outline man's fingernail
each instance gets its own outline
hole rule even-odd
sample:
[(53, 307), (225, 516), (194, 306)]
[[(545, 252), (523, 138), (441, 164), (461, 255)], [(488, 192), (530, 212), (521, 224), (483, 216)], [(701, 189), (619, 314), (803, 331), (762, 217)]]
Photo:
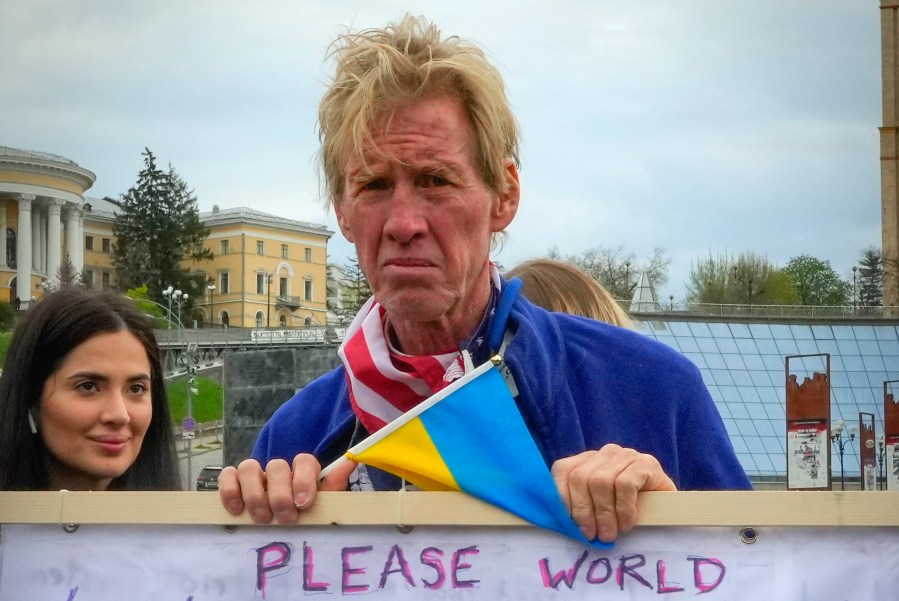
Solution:
[(304, 507), (308, 501), (308, 494), (303, 492), (295, 494), (295, 505), (298, 510)]

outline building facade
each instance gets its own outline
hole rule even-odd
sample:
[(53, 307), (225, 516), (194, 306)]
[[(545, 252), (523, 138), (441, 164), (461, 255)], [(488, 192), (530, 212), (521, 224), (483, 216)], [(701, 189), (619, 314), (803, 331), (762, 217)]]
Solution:
[[(201, 213), (199, 218), (210, 231), (206, 246), (214, 258), (197, 263), (187, 260), (183, 265), (203, 284), (203, 295), (196, 295), (188, 305), (193, 311), (180, 317), (185, 326), (245, 327), (250, 328), (326, 325), (327, 321), (327, 242), (334, 233), (321, 225), (291, 220), (245, 207), (222, 209), (215, 205), (212, 211)], [(40, 298), (56, 277), (66, 256), (86, 281), (98, 289), (118, 289), (112, 257), (114, 245), (113, 224), (119, 205), (113, 199), (84, 196), (95, 180), (94, 174), (62, 156), (0, 146), (0, 224), (5, 235), (0, 235), (0, 301), (17, 302), (22, 309), (30, 300)]]
[(320, 225), (286, 219), (245, 207), (224, 209), (214, 206), (212, 211), (200, 213), (200, 220), (211, 230), (205, 246), (213, 253), (213, 260), (190, 266), (192, 272), (203, 276), (207, 282), (207, 298), (196, 302), (192, 319), (205, 325), (256, 328), (273, 327), (321, 326), (327, 324), (327, 242), (334, 232)]
[(96, 178), (94, 173), (59, 155), (23, 150), (0, 146), (0, 281), (0, 300), (15, 303), (21, 307), (44, 293), (46, 283), (55, 277), (66, 255), (77, 270), (81, 269), (83, 262), (84, 193), (92, 186)]

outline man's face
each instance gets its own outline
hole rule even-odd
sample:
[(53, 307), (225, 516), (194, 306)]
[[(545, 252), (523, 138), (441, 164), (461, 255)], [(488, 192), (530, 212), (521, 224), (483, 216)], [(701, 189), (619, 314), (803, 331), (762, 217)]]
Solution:
[(460, 315), (476, 314), (479, 319), (489, 294), (488, 256), (492, 234), (505, 228), (517, 212), (519, 188), (515, 167), (510, 160), (504, 173), (510, 191), (497, 195), (486, 187), (474, 162), (474, 145), (465, 111), (458, 101), (449, 97), (436, 97), (398, 108), (389, 118), (389, 127), (376, 128), (364, 161), (357, 156), (350, 157), (345, 166), (345, 193), (335, 208), (339, 225), (348, 240), (355, 243), (359, 262), (379, 302), (386, 307), (392, 319), (419, 321), (458, 320)]

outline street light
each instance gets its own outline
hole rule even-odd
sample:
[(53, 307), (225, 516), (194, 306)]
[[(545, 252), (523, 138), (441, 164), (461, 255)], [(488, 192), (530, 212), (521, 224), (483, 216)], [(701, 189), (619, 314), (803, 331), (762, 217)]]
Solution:
[(216, 287), (213, 282), (212, 284), (211, 282), (207, 285), (207, 289), (209, 298), (209, 303), (210, 325), (214, 327), (214, 311), (212, 302), (214, 291)]
[(673, 312), (673, 301), (674, 297), (673, 294), (671, 295), (669, 295), (669, 311)]
[(883, 491), (885, 482), (883, 472), (883, 466), (885, 454), (885, 438), (883, 434), (878, 437), (877, 444), (877, 455), (879, 483), (879, 489)]
[(839, 454), (841, 469), (841, 490), (845, 490), (844, 454), (845, 447), (853, 441), (856, 435), (856, 428), (853, 426), (849, 428), (849, 435), (848, 439), (842, 436), (845, 426), (845, 422), (841, 419), (835, 424), (831, 434), (832, 443), (837, 446)]
[(171, 327), (172, 319), (173, 315), (172, 310), (173, 295), (177, 292), (180, 297), (181, 291), (179, 290), (174, 290), (172, 286), (168, 286), (168, 288), (164, 289), (162, 292), (163, 297), (167, 300), (167, 307), (168, 315), (167, 319), (168, 323), (168, 329), (172, 328)]
[(858, 301), (857, 286), (857, 273), (858, 267), (853, 265), (852, 269), (853, 279), (853, 295), (852, 299), (853, 307), (853, 315), (857, 312)]

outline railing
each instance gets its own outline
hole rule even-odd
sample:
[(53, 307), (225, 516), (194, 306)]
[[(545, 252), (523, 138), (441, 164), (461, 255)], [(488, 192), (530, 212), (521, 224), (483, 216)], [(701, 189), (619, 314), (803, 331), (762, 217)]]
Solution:
[(305, 326), (307, 327), (259, 329), (237, 328), (213, 329), (209, 328), (197, 329), (154, 329), (157, 340), (161, 346), (178, 346), (190, 343), (203, 346), (256, 344), (261, 345), (305, 343), (310, 344), (341, 342), (346, 331), (346, 327), (318, 326)]
[(722, 304), (669, 302), (659, 302), (654, 310), (630, 311), (630, 301), (618, 300), (619, 305), (626, 311), (636, 316), (663, 314), (675, 316), (774, 318), (804, 319), (899, 319), (899, 307), (841, 306), (775, 305), (745, 304)]

